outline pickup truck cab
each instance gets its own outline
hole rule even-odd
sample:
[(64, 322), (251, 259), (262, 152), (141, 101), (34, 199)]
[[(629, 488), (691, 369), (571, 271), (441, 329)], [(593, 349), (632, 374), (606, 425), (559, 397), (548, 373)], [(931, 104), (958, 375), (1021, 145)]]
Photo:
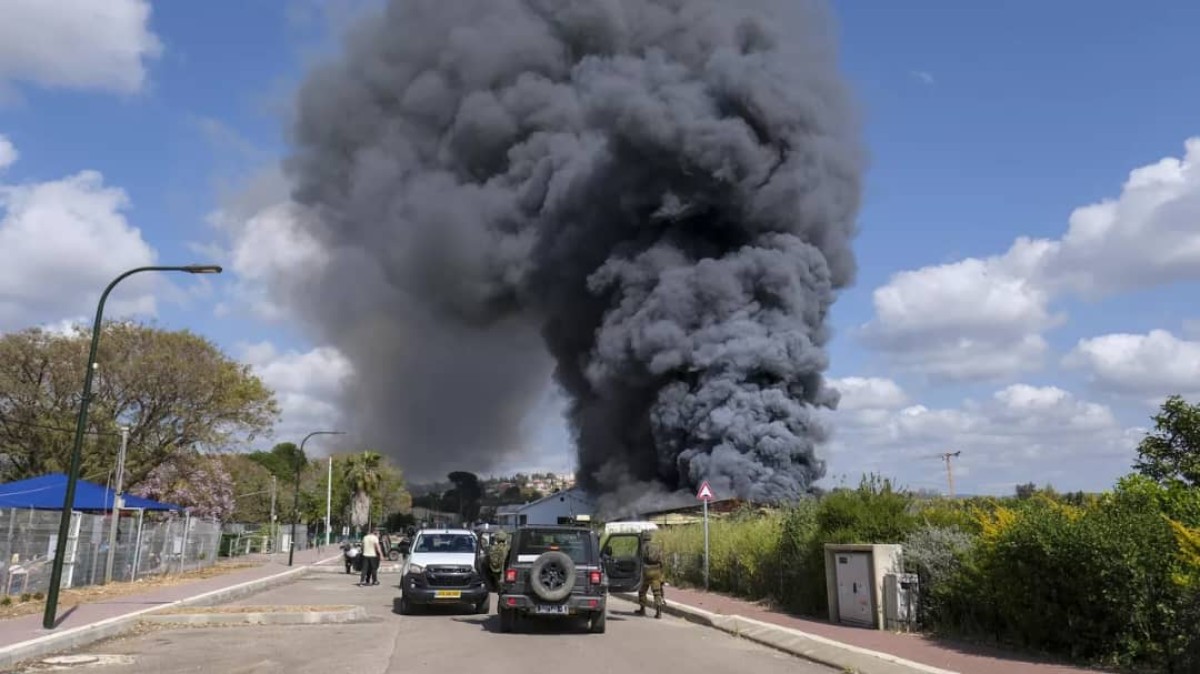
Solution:
[(487, 614), (490, 608), (489, 591), (483, 577), (479, 572), (477, 538), (470, 529), (426, 529), (418, 532), (413, 539), (408, 556), (402, 569), (401, 590), (399, 612), (403, 615), (411, 614), (419, 607), (434, 605), (469, 605), (479, 614)]
[[(633, 569), (620, 569), (616, 578), (609, 577), (610, 563), (601, 550), (597, 534), (588, 527), (539, 525), (519, 527), (514, 536), (498, 593), (498, 608), (501, 632), (514, 632), (520, 619), (529, 617), (587, 622), (589, 632), (604, 633), (606, 629), (607, 596), (609, 591), (635, 591), (641, 582), (640, 565), (635, 556)], [(634, 533), (631, 539), (636, 550), (638, 536)], [(631, 535), (623, 534), (621, 542)]]

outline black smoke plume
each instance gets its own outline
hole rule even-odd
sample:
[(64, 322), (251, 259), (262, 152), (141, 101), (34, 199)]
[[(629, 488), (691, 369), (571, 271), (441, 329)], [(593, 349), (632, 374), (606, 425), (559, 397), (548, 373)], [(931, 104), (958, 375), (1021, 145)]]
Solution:
[(395, 0), (350, 31), (340, 57), (310, 72), (298, 98), (293, 154), (287, 164), (296, 200), (313, 213), (306, 225), (330, 252), (332, 262), (304, 285), (308, 318), (353, 360), (359, 376), (349, 408), (368, 435), (396, 453), (415, 477), (458, 469), (483, 471), (521, 447), (520, 419), (536, 400), (551, 373), (568, 396), (583, 485), (620, 498), (690, 489), (707, 479), (720, 494), (762, 501), (795, 498), (825, 472), (815, 447), (828, 436), (817, 409), (836, 405), (838, 394), (825, 386), (827, 315), (837, 290), (854, 280), (852, 244), (864, 165), (857, 120), (838, 67), (831, 23), (823, 3), (794, 0)]

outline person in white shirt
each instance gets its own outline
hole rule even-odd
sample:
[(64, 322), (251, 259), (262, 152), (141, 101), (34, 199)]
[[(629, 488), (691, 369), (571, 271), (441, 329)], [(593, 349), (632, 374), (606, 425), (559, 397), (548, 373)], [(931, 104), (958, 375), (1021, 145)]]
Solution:
[(380, 543), (379, 530), (367, 533), (362, 540), (362, 573), (359, 585), (379, 585), (378, 572), (383, 553), (382, 547)]

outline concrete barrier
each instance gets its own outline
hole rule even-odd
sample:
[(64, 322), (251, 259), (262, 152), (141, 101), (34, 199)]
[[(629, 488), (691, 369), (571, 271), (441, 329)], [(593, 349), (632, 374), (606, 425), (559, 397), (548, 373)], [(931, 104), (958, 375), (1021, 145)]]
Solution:
[[(736, 615), (717, 614), (698, 608), (669, 601), (664, 605), (664, 612), (700, 625), (717, 629), (737, 637), (743, 638), (819, 664), (858, 674), (962, 674), (908, 660), (889, 654), (862, 648), (797, 630)], [(612, 597), (636, 604), (636, 595), (615, 592)]]

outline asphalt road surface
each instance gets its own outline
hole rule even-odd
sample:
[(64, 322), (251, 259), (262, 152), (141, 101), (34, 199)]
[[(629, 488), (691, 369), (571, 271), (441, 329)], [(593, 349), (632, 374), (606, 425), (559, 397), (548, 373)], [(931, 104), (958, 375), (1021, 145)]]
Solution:
[[(526, 674), (640, 674), (644, 673), (719, 674), (746, 672), (762, 674), (826, 674), (834, 671), (718, 632), (666, 616), (659, 620), (632, 615), (634, 605), (610, 598), (607, 634), (596, 635), (558, 623), (524, 624), (519, 634), (501, 634), (495, 610), (487, 616), (444, 610), (403, 617), (394, 612), (396, 574), (381, 575), (382, 585), (363, 589), (354, 585), (356, 576), (320, 573), (235, 603), (246, 605), (303, 605), (358, 604), (368, 608), (370, 622), (340, 625), (149, 628), (145, 632), (97, 644), (78, 653), (112, 656), (111, 663), (72, 667), (68, 670), (91, 674), (165, 672), (191, 672), (319, 674), (429, 673)], [(24, 672), (49, 671), (36, 664)]]

